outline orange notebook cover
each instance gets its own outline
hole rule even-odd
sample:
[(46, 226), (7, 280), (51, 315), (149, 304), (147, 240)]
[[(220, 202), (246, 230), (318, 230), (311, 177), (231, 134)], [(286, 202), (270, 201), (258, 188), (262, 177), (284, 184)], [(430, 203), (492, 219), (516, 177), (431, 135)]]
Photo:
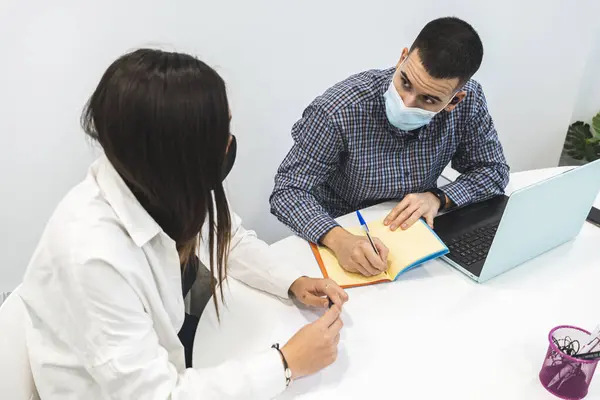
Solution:
[[(348, 272), (341, 267), (332, 251), (325, 247), (311, 244), (311, 248), (324, 277), (332, 279), (343, 288), (349, 288), (394, 281), (403, 273), (418, 266), (427, 261), (441, 256), (448, 253), (448, 248), (422, 219), (406, 230), (391, 231), (381, 220), (368, 223), (371, 236), (379, 239), (389, 248), (388, 265), (388, 270), (378, 275), (371, 277), (366, 277), (360, 274)], [(365, 236), (363, 229), (359, 226), (346, 229), (352, 234)]]

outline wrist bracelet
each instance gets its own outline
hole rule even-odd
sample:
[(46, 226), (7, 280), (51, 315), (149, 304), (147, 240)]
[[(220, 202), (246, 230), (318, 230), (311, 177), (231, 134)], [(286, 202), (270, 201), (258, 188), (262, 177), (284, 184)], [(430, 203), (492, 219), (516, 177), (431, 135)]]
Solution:
[(279, 344), (277, 343), (273, 345), (272, 344), (272, 348), (277, 350), (279, 353), (281, 357), (283, 364), (285, 373), (286, 383), (286, 388), (287, 386), (288, 388), (291, 383), (292, 379), (292, 372), (285, 357), (285, 356), (281, 350)]

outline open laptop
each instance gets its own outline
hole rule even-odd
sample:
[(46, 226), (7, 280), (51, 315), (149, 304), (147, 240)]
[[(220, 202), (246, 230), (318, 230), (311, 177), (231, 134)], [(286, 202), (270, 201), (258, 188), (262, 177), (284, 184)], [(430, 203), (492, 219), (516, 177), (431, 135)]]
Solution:
[(435, 231), (446, 244), (450, 251), (443, 259), (476, 281), (483, 282), (574, 238), (581, 229), (600, 189), (600, 160), (596, 161), (573, 169), (535, 184), (516, 191), (510, 197), (498, 196), (486, 201), (469, 205), (439, 216), (435, 221)]

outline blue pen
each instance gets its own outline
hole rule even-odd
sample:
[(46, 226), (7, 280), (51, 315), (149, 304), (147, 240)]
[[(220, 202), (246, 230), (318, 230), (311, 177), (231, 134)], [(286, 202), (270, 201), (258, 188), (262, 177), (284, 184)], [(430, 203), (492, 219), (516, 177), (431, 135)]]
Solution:
[(378, 256), (380, 256), (379, 252), (376, 247), (372, 238), (370, 235), (368, 226), (362, 216), (360, 212), (357, 209), (356, 214), (357, 216), (360, 224), (366, 234), (367, 237), (373, 249)]

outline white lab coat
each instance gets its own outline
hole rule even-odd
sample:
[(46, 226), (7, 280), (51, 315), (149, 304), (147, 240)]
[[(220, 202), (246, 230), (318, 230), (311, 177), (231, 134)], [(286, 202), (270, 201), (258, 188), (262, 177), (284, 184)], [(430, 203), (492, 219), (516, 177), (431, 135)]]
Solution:
[[(207, 369), (186, 369), (183, 348), (177, 335), (184, 319), (180, 264), (174, 241), (168, 237), (138, 202), (106, 157), (102, 157), (91, 166), (88, 176), (65, 197), (51, 218), (28, 267), (21, 292), (31, 322), (25, 331), (34, 379), (42, 400), (92, 399), (270, 399), (285, 389), (284, 371), (279, 354), (272, 348), (248, 358), (233, 359), (218, 367)], [(266, 244), (241, 227), (239, 218), (233, 213), (231, 249), (228, 264), (228, 274), (256, 288), (287, 298), (290, 285), (300, 274), (274, 258)], [(206, 243), (201, 243), (200, 259), (208, 266)]]

